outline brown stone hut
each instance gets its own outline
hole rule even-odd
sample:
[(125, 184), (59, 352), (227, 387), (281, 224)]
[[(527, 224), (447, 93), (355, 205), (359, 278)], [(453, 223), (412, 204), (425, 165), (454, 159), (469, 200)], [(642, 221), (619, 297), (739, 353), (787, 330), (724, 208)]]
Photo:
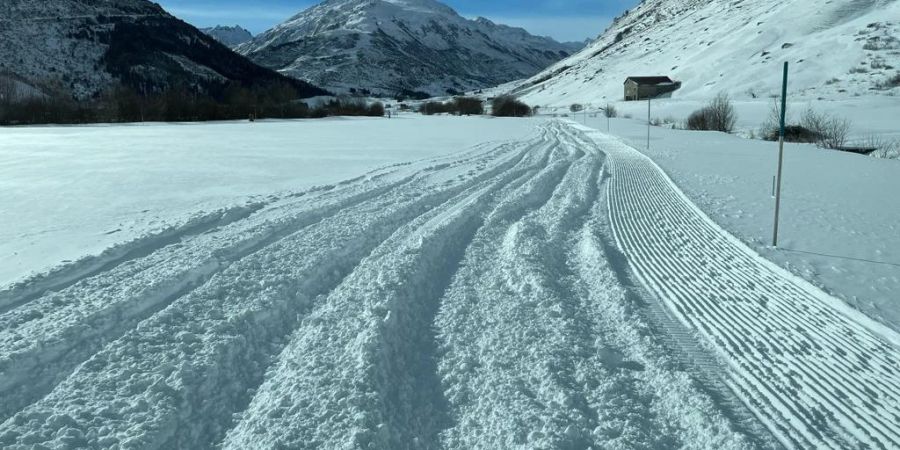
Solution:
[(655, 98), (669, 95), (680, 88), (682, 84), (666, 76), (645, 76), (641, 77), (628, 77), (624, 83), (625, 101), (645, 100), (651, 98)]

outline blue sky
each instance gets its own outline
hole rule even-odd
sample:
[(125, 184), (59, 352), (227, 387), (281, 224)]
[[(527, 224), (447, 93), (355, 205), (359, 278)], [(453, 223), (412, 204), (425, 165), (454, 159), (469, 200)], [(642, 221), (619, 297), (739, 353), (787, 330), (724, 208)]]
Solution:
[[(610, 22), (612, 18), (637, 4), (639, 0), (443, 0), (461, 14), (468, 17), (484, 16), (496, 22), (525, 28), (534, 34), (551, 36), (559, 40), (570, 41), (596, 37)], [(197, 26), (230, 25), (238, 24), (247, 28), (255, 34), (264, 31), (317, 2), (307, 0), (157, 0), (162, 6), (175, 15)]]

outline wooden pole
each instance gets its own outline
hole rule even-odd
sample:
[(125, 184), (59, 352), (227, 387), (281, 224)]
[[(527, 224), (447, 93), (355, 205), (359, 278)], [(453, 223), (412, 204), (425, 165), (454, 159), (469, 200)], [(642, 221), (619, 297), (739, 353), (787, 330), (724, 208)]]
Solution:
[(779, 144), (779, 151), (776, 181), (776, 193), (775, 220), (773, 236), (773, 247), (778, 247), (779, 233), (780, 215), (783, 167), (784, 155), (784, 141), (785, 135), (787, 84), (788, 80), (789, 62), (784, 63), (782, 96), (780, 121)]

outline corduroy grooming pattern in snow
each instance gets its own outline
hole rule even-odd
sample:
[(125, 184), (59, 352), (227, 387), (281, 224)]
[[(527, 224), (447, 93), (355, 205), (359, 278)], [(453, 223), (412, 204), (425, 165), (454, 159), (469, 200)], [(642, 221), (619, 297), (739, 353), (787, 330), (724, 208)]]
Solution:
[(694, 205), (650, 159), (620, 141), (597, 132), (588, 135), (608, 156), (611, 178), (608, 194), (609, 216), (617, 246), (627, 256), (630, 267), (645, 287), (662, 300), (682, 323), (699, 334), (729, 367), (725, 382), (787, 448), (869, 448), (888, 449), (900, 447), (900, 339), (894, 332), (876, 323), (808, 283), (792, 275), (763, 258), (715, 224)]

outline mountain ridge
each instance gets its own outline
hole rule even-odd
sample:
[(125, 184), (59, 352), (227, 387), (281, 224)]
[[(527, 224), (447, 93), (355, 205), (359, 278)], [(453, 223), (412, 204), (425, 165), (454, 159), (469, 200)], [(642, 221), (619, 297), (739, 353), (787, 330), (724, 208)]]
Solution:
[(572, 53), (572, 45), (559, 43), (548, 38), (532, 36), (522, 29), (496, 24), (486, 19), (467, 20), (448, 6), (433, 0), (326, 0), (299, 13), (235, 49), (259, 64), (336, 91), (359, 89), (386, 94), (419, 91), (433, 96), (487, 87), (529, 76)]
[(278, 83), (292, 84), (304, 96), (321, 95), (324, 91), (301, 81), (293, 80), (255, 64), (167, 12), (160, 5), (144, 0), (113, 0), (99, 4), (86, 0), (56, 0), (49, 2), (30, 0), (7, 0), (4, 20), (0, 20), (0, 71), (8, 77), (24, 81), (40, 90), (61, 89), (80, 99), (89, 99), (118, 84), (122, 84), (142, 93), (157, 93), (175, 86), (183, 86), (194, 92), (215, 95), (221, 94), (228, 85), (236, 83), (245, 87)]
[(683, 87), (673, 95), (682, 98), (704, 99), (724, 90), (734, 97), (761, 98), (779, 94), (782, 62), (791, 63), (790, 89), (794, 92), (812, 98), (897, 93), (885, 85), (900, 64), (890, 64), (900, 56), (900, 0), (836, 0), (813, 7), (801, 0), (748, 2), (741, 0), (647, 0), (616, 20), (600, 37), (579, 53), (557, 63), (527, 80), (512, 85), (506, 91), (535, 104), (552, 105), (622, 100), (622, 82), (629, 76), (666, 75), (683, 82)]

